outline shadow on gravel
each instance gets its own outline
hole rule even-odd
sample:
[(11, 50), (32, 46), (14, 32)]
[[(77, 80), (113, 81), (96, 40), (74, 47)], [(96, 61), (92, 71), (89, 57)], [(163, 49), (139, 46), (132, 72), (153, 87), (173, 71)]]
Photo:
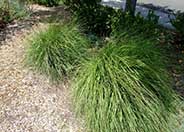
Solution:
[(58, 7), (53, 7), (49, 9), (51, 10), (39, 10), (33, 13), (32, 16), (36, 18), (37, 21), (44, 23), (52, 23), (66, 21), (70, 19), (70, 15), (69, 11), (66, 10), (64, 6), (60, 6)]

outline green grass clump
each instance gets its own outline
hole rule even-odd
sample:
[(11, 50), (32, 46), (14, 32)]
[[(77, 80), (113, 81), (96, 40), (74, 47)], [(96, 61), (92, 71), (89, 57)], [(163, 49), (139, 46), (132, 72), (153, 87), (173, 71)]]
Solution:
[(177, 98), (170, 85), (170, 79), (165, 68), (164, 62), (165, 60), (162, 56), (161, 51), (152, 42), (138, 38), (130, 38), (126, 40), (112, 41), (99, 51), (99, 53), (92, 58), (85, 61), (77, 73), (77, 76), (74, 83), (74, 103), (77, 113), (85, 118), (88, 130), (92, 132), (170, 132), (171, 130), (170, 126), (168, 125), (171, 120), (175, 120), (172, 117), (176, 109), (175, 106)]
[(52, 25), (46, 30), (48, 31), (43, 31), (37, 34), (32, 38), (30, 42), (30, 46), (28, 48), (26, 56), (26, 64), (32, 67), (37, 71), (43, 73), (44, 73), (50, 77), (54, 80), (60, 80), (64, 78), (62, 77), (68, 76), (80, 63), (80, 59), (84, 57), (85, 57), (86, 50), (88, 45), (88, 40), (79, 32), (78, 27), (74, 24), (64, 24), (60, 25)]

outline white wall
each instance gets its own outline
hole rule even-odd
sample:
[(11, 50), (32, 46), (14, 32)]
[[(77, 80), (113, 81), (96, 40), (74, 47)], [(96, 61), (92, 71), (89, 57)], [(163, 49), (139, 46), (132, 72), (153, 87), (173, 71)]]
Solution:
[[(168, 6), (168, 8), (173, 9), (180, 10), (184, 11), (184, 0), (138, 0), (139, 3), (148, 3), (146, 4), (151, 3), (155, 5), (162, 6)], [(116, 1), (120, 2), (121, 1), (126, 1), (124, 0), (101, 0), (104, 1)]]
[(172, 9), (180, 10), (184, 11), (184, 0), (138, 0), (138, 2), (148, 3), (152, 3), (156, 5), (163, 6), (167, 6)]

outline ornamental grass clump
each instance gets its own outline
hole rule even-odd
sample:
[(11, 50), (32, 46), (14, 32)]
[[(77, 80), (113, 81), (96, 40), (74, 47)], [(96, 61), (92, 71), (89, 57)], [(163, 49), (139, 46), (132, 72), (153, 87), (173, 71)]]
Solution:
[(88, 40), (79, 32), (78, 27), (74, 24), (62, 24), (60, 25), (52, 25), (45, 31), (43, 31), (37, 34), (31, 39), (30, 44), (27, 51), (26, 58), (26, 64), (29, 66), (33, 67), (33, 69), (41, 73), (45, 73), (47, 75), (53, 80), (60, 80), (69, 75), (73, 72), (73, 71), (80, 63), (80, 59), (84, 57), (85, 57), (86, 50), (88, 45)]
[(142, 40), (139, 38), (130, 38), (126, 40), (111, 41), (104, 48), (100, 50), (98, 54), (83, 63), (83, 66), (78, 71), (74, 83), (74, 103), (77, 114), (84, 117), (88, 130), (92, 132), (170, 132), (171, 130), (170, 126), (168, 125), (171, 120), (175, 120), (172, 117), (176, 109), (175, 105), (177, 98), (170, 86), (170, 79), (165, 68), (164, 63), (165, 59), (162, 57), (161, 52), (153, 43), (148, 40)]

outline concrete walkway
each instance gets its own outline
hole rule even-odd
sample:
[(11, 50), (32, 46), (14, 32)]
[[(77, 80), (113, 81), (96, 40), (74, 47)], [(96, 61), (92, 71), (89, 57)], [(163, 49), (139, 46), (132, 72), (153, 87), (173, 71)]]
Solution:
[[(158, 10), (154, 10), (155, 14), (155, 15), (159, 16), (159, 24), (165, 27), (170, 29), (174, 29), (174, 28), (171, 23), (170, 20), (170, 18), (175, 19), (175, 16), (172, 14), (166, 11), (161, 10), (157, 9)], [(127, 2), (120, 0), (102, 0), (102, 4), (105, 5), (110, 6), (116, 8), (122, 8), (124, 11), (125, 7), (125, 3)], [(142, 16), (146, 18), (149, 12), (150, 9), (151, 11), (151, 8), (149, 8), (143, 5), (139, 4), (137, 4), (136, 11), (136, 13), (140, 12)]]

